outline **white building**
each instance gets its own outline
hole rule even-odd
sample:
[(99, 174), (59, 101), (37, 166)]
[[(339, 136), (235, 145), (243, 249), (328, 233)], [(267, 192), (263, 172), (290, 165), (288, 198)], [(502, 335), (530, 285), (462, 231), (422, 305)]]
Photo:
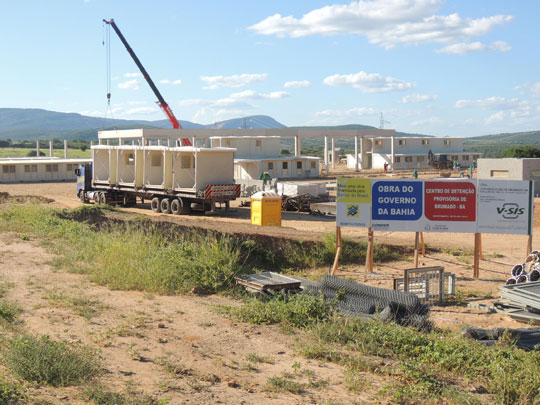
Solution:
[(483, 158), (478, 160), (477, 178), (481, 179), (504, 180), (534, 180), (534, 192), (535, 196), (540, 195), (540, 158)]
[(77, 179), (74, 171), (80, 164), (89, 163), (91, 159), (64, 159), (52, 157), (44, 157), (42, 158), (33, 157), (29, 158), (6, 158), (0, 159), (0, 183), (31, 182), (68, 181), (73, 181)]
[(262, 173), (267, 172), (273, 179), (280, 178), (307, 178), (319, 176), (319, 164), (320, 158), (307, 156), (296, 156), (280, 155), (280, 136), (255, 136), (251, 137), (233, 136), (225, 137), (210, 137), (212, 148), (219, 147), (236, 148), (234, 163), (234, 175), (235, 179), (246, 180), (259, 180)]
[[(360, 149), (358, 155), (359, 160), (358, 164), (361, 169), (383, 169), (385, 163), (392, 167), (392, 154), (394, 158), (393, 170), (406, 169), (424, 169), (429, 167), (429, 163), (428, 154), (430, 150), (437, 157), (445, 156), (447, 160), (455, 161), (463, 167), (468, 167), (480, 157), (481, 153), (464, 152), (464, 138), (431, 138), (423, 137), (391, 138), (373, 137), (371, 138), (362, 138), (360, 144)], [(354, 168), (356, 163), (354, 155), (347, 155), (347, 168)]]

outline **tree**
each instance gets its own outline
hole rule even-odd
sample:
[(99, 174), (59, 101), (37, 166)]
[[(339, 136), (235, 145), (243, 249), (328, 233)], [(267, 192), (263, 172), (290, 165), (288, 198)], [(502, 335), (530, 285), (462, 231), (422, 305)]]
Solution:
[(499, 157), (518, 158), (540, 158), (540, 149), (533, 146), (514, 146), (500, 153)]

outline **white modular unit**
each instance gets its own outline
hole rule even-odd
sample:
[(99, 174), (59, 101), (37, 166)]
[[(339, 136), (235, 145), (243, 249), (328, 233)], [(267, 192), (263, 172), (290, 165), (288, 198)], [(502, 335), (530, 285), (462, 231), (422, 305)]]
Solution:
[(278, 182), (276, 185), (277, 191), (279, 195), (294, 196), (308, 194), (315, 197), (321, 196), (327, 194), (326, 187), (326, 183), (295, 182)]
[(208, 185), (230, 184), (234, 183), (233, 177), (234, 157), (235, 149), (229, 148), (168, 147), (164, 146), (137, 146), (123, 145), (119, 146), (101, 145), (92, 146), (93, 160), (93, 179), (94, 185), (135, 189), (160, 191), (173, 190), (179, 192), (203, 192)]
[(66, 181), (72, 181), (76, 180), (75, 170), (80, 164), (89, 163), (91, 159), (63, 159), (51, 157), (45, 158), (5, 158), (0, 159), (0, 183), (29, 182), (43, 182)]
[(92, 146), (93, 168), (93, 179), (94, 183), (99, 184), (116, 185), (117, 179), (117, 152), (116, 147), (103, 145)]

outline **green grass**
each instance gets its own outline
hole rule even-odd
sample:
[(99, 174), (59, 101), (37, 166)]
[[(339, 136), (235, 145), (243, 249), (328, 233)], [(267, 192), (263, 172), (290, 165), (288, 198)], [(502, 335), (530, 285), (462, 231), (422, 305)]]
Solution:
[(325, 302), (324, 295), (317, 296), (302, 294), (298, 294), (289, 297), (280, 295), (265, 302), (254, 298), (248, 299), (244, 305), (240, 307), (221, 307), (217, 308), (218, 311), (234, 317), (242, 321), (257, 324), (274, 324), (279, 323), (296, 327), (304, 327), (328, 319), (332, 311), (330, 306)]
[(233, 285), (235, 276), (251, 271), (242, 263), (240, 250), (234, 240), (226, 236), (220, 236), (193, 234), (185, 235), (185, 239), (172, 239), (158, 228), (138, 223), (133, 224), (102, 226), (99, 231), (87, 222), (80, 220), (101, 214), (100, 208), (86, 207), (75, 210), (56, 211), (33, 204), (27, 204), (12, 207), (0, 213), (0, 230), (18, 231), (36, 236), (59, 257), (56, 261), (56, 265), (78, 273), (89, 274), (93, 281), (119, 290), (141, 290), (165, 294), (188, 291), (197, 286), (209, 292), (215, 292), (228, 289)]
[[(331, 265), (334, 256), (335, 244), (330, 236), (321, 242), (272, 239), (270, 243), (193, 229), (179, 229), (150, 221), (118, 220), (114, 223), (107, 221), (102, 207), (85, 206), (72, 210), (56, 210), (33, 203), (15, 205), (6, 204), (0, 212), (0, 230), (13, 231), (37, 238), (57, 255), (54, 264), (69, 271), (91, 275), (91, 280), (114, 289), (143, 291), (166, 294), (190, 291), (193, 287), (198, 287), (209, 293), (231, 290), (236, 276), (256, 272), (260, 269), (279, 270), (295, 270)], [(341, 263), (362, 263), (365, 258), (365, 244), (346, 240)], [(378, 245), (375, 248), (375, 260), (384, 261), (400, 259), (400, 249)], [(90, 223), (99, 222), (99, 228)]]
[(288, 375), (277, 377), (272, 377), (268, 378), (267, 382), (264, 387), (264, 390), (270, 392), (276, 392), (280, 393), (283, 392), (287, 392), (295, 394), (302, 394), (305, 390), (305, 385), (301, 383), (296, 381)]
[(23, 385), (16, 381), (12, 379), (7, 377), (3, 374), (0, 374), (0, 404), (5, 405), (12, 405), (25, 403), (26, 397), (26, 389)]
[[(34, 152), (35, 157), (35, 148), (32, 149), (28, 148), (21, 148), (5, 147), (0, 149), (0, 158), (19, 157), (27, 157), (29, 153)], [(90, 148), (83, 152), (83, 151), (79, 149), (68, 149), (68, 158), (91, 158), (91, 153)], [(64, 157), (64, 153), (63, 149), (53, 149), (53, 156), (62, 158)], [(40, 151), (46, 154), (46, 156), (49, 156), (49, 150), (47, 145), (47, 148), (40, 147)]]
[(101, 384), (96, 384), (94, 385), (90, 385), (86, 387), (83, 393), (83, 397), (94, 404), (101, 405), (158, 405), (168, 403), (162, 400), (157, 400), (150, 396), (143, 393), (136, 392), (133, 388), (128, 386), (123, 392), (117, 392), (113, 391)]
[(4, 299), (0, 300), (0, 324), (4, 324), (4, 325), (13, 323), (17, 318), (21, 311), (20, 307), (16, 303), (10, 302)]
[(11, 340), (4, 357), (5, 363), (14, 374), (28, 381), (55, 386), (66, 386), (78, 384), (87, 381), (100, 373), (100, 364), (94, 352), (85, 346), (77, 346), (55, 341), (46, 336), (38, 336), (26, 335), (20, 337), (16, 337)]
[(258, 363), (273, 364), (275, 363), (274, 359), (268, 356), (262, 356), (252, 352), (246, 356), (246, 360), (252, 363)]
[[(512, 345), (510, 339), (503, 339), (493, 348), (463, 337), (457, 332), (437, 330), (428, 333), (390, 323), (346, 318), (334, 313), (331, 307), (318, 298), (300, 295), (286, 298), (280, 296), (266, 301), (250, 299), (241, 307), (225, 307), (220, 310), (241, 321), (260, 324), (277, 323), (293, 329), (294, 334), (298, 336), (296, 350), (306, 358), (333, 362), (345, 367), (346, 385), (353, 391), (366, 372), (392, 377), (394, 383), (381, 391), (381, 396), (390, 396), (399, 403), (478, 403), (480, 399), (470, 389), (486, 392), (492, 403), (511, 404), (540, 403), (540, 351), (525, 351)], [(298, 392), (308, 387), (281, 375), (267, 382), (266, 390)]]
[(100, 314), (104, 310), (108, 308), (107, 306), (103, 304), (100, 300), (87, 297), (81, 295), (77, 296), (71, 296), (64, 292), (51, 292), (46, 293), (45, 298), (55, 305), (62, 307), (69, 308), (79, 315), (87, 319), (90, 319), (95, 316)]

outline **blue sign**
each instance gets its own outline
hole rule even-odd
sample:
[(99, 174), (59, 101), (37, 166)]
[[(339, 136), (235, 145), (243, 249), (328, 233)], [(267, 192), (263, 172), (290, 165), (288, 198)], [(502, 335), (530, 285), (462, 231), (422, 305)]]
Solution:
[(409, 221), (418, 220), (422, 215), (422, 202), (423, 194), (421, 181), (378, 181), (373, 184), (372, 189), (372, 220)]

